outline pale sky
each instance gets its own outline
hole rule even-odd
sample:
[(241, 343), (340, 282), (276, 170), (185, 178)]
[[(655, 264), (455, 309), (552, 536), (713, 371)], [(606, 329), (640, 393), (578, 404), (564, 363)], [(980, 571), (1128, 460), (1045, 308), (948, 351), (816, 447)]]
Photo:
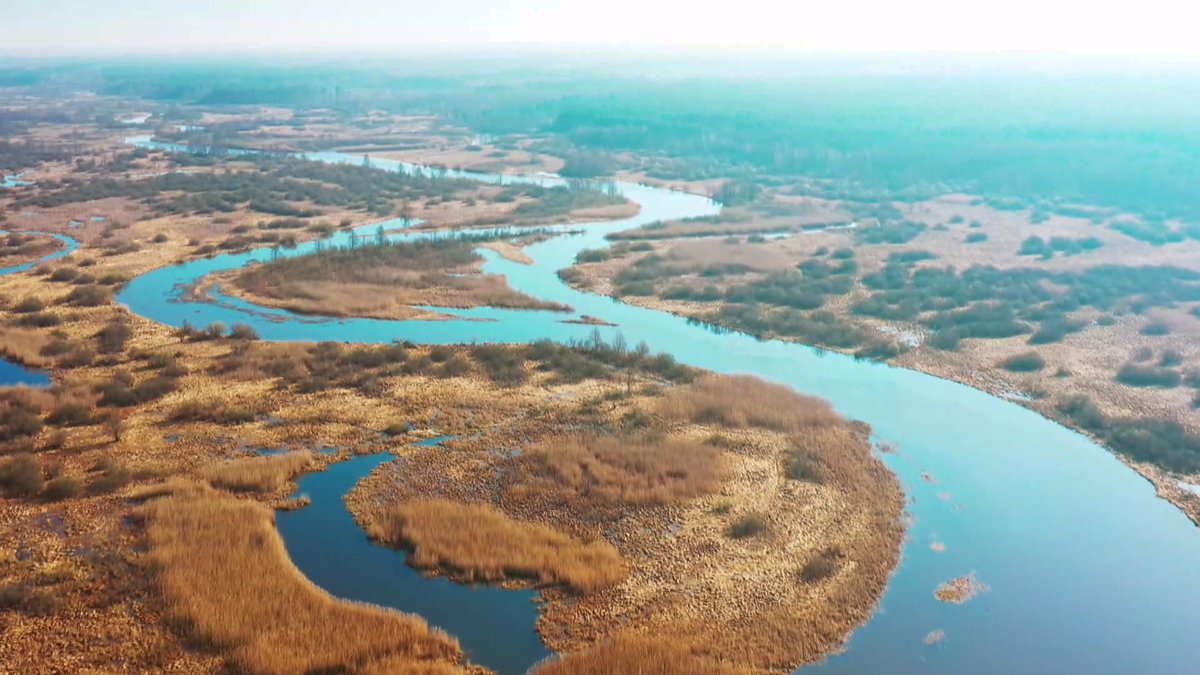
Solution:
[(468, 45), (492, 51), (518, 45), (577, 46), (584, 51), (613, 46), (666, 45), (766, 47), (789, 51), (915, 51), (1116, 53), (1170, 58), (1171, 53), (1200, 54), (1200, 4), (1194, 0), (880, 0), (605, 0), (278, 0), (0, 0), (0, 55), (120, 53), (347, 52), (407, 53), (436, 46), (440, 50)]

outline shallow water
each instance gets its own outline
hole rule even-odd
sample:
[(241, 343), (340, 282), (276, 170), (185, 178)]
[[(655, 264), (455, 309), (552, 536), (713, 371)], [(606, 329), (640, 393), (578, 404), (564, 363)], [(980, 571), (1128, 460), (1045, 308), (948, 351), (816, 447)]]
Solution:
[[(393, 456), (384, 454), (356, 457), (330, 466), (325, 470), (301, 477), (294, 496), (307, 495), (313, 502), (304, 508), (276, 513), (276, 524), (294, 564), (313, 582), (338, 597), (378, 604), (417, 613), (432, 625), (443, 628), (459, 639), (471, 662), (486, 664), (500, 673), (519, 675), (533, 662), (549, 655), (532, 628), (538, 614), (532, 591), (461, 585), (440, 577), (424, 577), (404, 563), (404, 553), (370, 543), (343, 504), (342, 497), (367, 473)], [(429, 446), (449, 436), (420, 443)], [(390, 466), (402, 469), (402, 462)]]
[[(64, 242), (64, 246), (56, 251), (41, 257), (33, 261), (8, 267), (0, 268), (0, 274), (4, 274), (26, 270), (40, 263), (62, 257), (70, 253), (78, 247), (78, 242), (70, 237), (54, 233), (35, 232), (31, 231), (23, 234), (46, 235)], [(0, 235), (9, 233), (5, 230), (0, 230)]]
[[(658, 219), (716, 213), (718, 207), (701, 197), (622, 183), (622, 191), (644, 207), (636, 218), (586, 226), (584, 236), (556, 238), (527, 248), (534, 265), (511, 263), (485, 249), (484, 271), (506, 274), (513, 288), (621, 325), (615, 328), (562, 324), (557, 313), (483, 308), (453, 313), (496, 321), (312, 320), (230, 299), (228, 306), (182, 302), (174, 288), (207, 273), (270, 257), (268, 250), (218, 256), (155, 270), (133, 279), (119, 296), (133, 311), (166, 324), (245, 321), (267, 339), (324, 339), (372, 342), (405, 339), (427, 343), (581, 339), (595, 330), (675, 354), (680, 361), (719, 372), (749, 372), (827, 398), (844, 414), (870, 422), (878, 438), (893, 443), (900, 453), (883, 457), (912, 496), (910, 542), (874, 617), (854, 633), (845, 652), (804, 670), (834, 673), (968, 673), (972, 675), (1196, 673), (1200, 646), (1193, 633), (1200, 620), (1200, 535), (1190, 521), (1168, 503), (1156, 498), (1151, 485), (1087, 439), (1010, 401), (925, 374), (780, 341), (763, 341), (737, 332), (715, 331), (674, 316), (568, 288), (554, 276), (580, 249), (605, 245), (603, 234)], [(545, 652), (533, 637), (533, 605), (514, 591), (469, 589), (441, 580), (419, 580), (420, 590), (390, 590), (412, 573), (392, 552), (365, 544), (365, 537), (337, 504), (318, 523), (285, 533), (288, 548), (304, 573), (332, 593), (415, 611), (459, 637), (465, 647), (505, 675), (518, 675)], [(960, 606), (938, 602), (932, 595), (939, 582), (974, 571), (992, 590)], [(341, 494), (374, 464), (353, 459), (337, 472)], [(310, 159), (361, 163), (361, 157), (319, 152)], [(464, 610), (444, 611), (461, 597), (486, 598)], [(925, 646), (923, 637), (940, 628), (945, 639)], [(302, 518), (305, 509), (279, 516), (281, 533), (290, 518)], [(399, 163), (372, 159), (374, 166), (395, 168)], [(322, 473), (301, 479), (311, 489)], [(284, 255), (311, 251), (311, 243)], [(404, 232), (398, 239), (430, 236)]]
[(20, 384), (39, 387), (49, 385), (50, 381), (48, 372), (40, 370), (26, 368), (18, 364), (5, 360), (0, 360), (0, 386), (10, 386)]

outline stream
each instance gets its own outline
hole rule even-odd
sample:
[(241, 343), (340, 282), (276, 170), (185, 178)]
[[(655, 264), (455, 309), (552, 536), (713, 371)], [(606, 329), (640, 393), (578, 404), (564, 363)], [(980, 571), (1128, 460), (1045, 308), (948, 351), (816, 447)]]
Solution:
[[(606, 246), (605, 234), (662, 219), (715, 214), (720, 207), (699, 196), (621, 182), (620, 191), (643, 206), (638, 216), (621, 221), (555, 227), (584, 233), (553, 238), (526, 248), (534, 264), (520, 265), (484, 249), (484, 272), (504, 274), (514, 289), (620, 325), (598, 328), (608, 340), (622, 332), (631, 345), (644, 339), (654, 351), (670, 351), (680, 362), (723, 373), (751, 373), (830, 400), (842, 414), (871, 423), (877, 439), (893, 444), (898, 452), (881, 457), (905, 485), (912, 522), (902, 559), (873, 617), (853, 633), (843, 652), (804, 668), (804, 672), (902, 675), (932, 673), (991, 675), (1193, 673), (1200, 669), (1200, 601), (1200, 531), (1174, 506), (1156, 497), (1152, 485), (1088, 439), (1010, 401), (931, 375), (795, 344), (708, 329), (679, 317), (569, 288), (555, 276), (581, 249)], [(312, 506), (278, 516), (279, 527), (293, 560), (313, 582), (337, 595), (416, 612), (458, 637), (473, 660), (506, 675), (517, 675), (546, 654), (534, 632), (535, 607), (528, 592), (464, 586), (420, 576), (402, 564), (402, 554), (370, 545), (339, 501), (356, 480), (388, 457), (357, 458), (300, 479), (300, 491), (313, 498)], [(168, 325), (246, 322), (268, 340), (412, 341), (421, 343), (565, 341), (584, 338), (597, 327), (560, 323), (567, 315), (552, 312), (482, 308), (451, 313), (490, 321), (400, 321), (301, 317), (226, 297), (219, 304), (185, 301), (179, 290), (203, 275), (271, 257), (266, 248), (200, 259), (152, 270), (130, 281), (117, 298), (136, 313)], [(961, 605), (938, 602), (932, 594), (940, 582), (973, 572), (990, 590)], [(317, 161), (362, 163), (362, 157), (322, 151), (305, 156)], [(446, 175), (496, 183), (498, 176), (450, 171)], [(371, 159), (375, 168), (421, 170), (399, 162)], [(181, 149), (141, 137), (130, 140), (144, 146)], [(314, 249), (312, 241), (280, 255), (300, 255)], [(430, 233), (401, 232), (392, 239), (428, 238)], [(560, 185), (555, 178), (502, 178)], [(926, 645), (926, 636), (940, 629), (945, 637)], [(331, 241), (344, 244), (352, 234), (341, 231)], [(355, 229), (360, 234), (375, 232), (374, 223)]]

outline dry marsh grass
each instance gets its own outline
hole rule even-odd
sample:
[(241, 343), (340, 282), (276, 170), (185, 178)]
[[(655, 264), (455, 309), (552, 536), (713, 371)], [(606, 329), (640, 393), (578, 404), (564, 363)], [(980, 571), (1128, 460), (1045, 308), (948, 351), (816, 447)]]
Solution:
[(291, 563), (273, 524), (272, 511), (261, 505), (193, 490), (151, 500), (140, 510), (146, 524), (156, 584), (165, 601), (167, 612), (191, 637), (222, 651), (235, 672), (260, 675), (298, 675), (304, 673), (337, 673), (358, 671), (382, 659), (404, 667), (391, 667), (385, 672), (422, 673), (450, 673), (462, 657), (457, 643), (442, 632), (429, 628), (421, 618), (372, 606), (337, 600), (310, 583)]
[(678, 388), (661, 403), (660, 410), (666, 418), (703, 424), (716, 424), (734, 428), (761, 427), (775, 431), (796, 432), (820, 426), (842, 424), (843, 420), (825, 400), (797, 393), (788, 387), (767, 382), (756, 377), (744, 375), (710, 375), (694, 381), (691, 386)]
[(297, 451), (276, 455), (241, 458), (227, 461), (207, 469), (203, 476), (215, 487), (237, 492), (274, 492), (282, 488), (285, 483), (306, 469), (312, 463), (313, 455), (310, 451)]
[(687, 647), (668, 640), (653, 640), (639, 636), (621, 635), (604, 642), (593, 648), (550, 659), (532, 669), (529, 675), (746, 675), (749, 671), (718, 662), (692, 653)]
[(546, 526), (516, 521), (491, 506), (480, 504), (463, 504), (443, 499), (422, 499), (394, 506), (377, 517), (368, 529), (372, 537), (392, 545), (410, 549), (409, 563), (420, 569), (446, 569), (472, 580), (495, 582), (511, 577), (534, 579), (543, 584), (562, 584), (579, 593), (594, 592), (620, 583), (627, 574), (621, 556), (613, 546), (603, 541), (584, 542)]
[(13, 360), (32, 367), (43, 367), (51, 364), (53, 360), (43, 355), (42, 351), (51, 340), (50, 336), (44, 331), (25, 328), (9, 328), (0, 329), (0, 356)]
[(663, 505), (716, 491), (727, 472), (720, 449), (690, 439), (662, 438), (651, 435), (620, 437), (576, 434), (538, 446), (523, 455), (510, 488), (513, 494), (523, 497), (539, 495), (565, 501), (582, 499), (587, 502), (600, 504)]

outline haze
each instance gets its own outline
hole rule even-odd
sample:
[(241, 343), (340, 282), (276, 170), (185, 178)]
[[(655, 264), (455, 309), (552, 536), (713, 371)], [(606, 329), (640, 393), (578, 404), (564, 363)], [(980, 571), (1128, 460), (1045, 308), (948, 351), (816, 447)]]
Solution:
[(956, 0), (914, 0), (902, 5), (886, 0), (850, 0), (836, 4), (771, 0), (747, 0), (737, 3), (624, 0), (593, 4), (549, 0), (428, 2), (367, 0), (332, 3), (309, 0), (216, 0), (200, 3), (165, 4), (154, 0), (121, 0), (99, 4), (90, 0), (42, 0), (6, 3), (0, 33), (0, 55), (234, 52), (410, 52), (416, 50), (491, 50), (535, 46), (580, 47), (585, 51), (605, 46), (666, 45), (761, 47), (806, 51), (912, 51), (1116, 53), (1140, 59), (1198, 53), (1192, 28), (1200, 17), (1200, 7), (1172, 0), (1082, 2), (1078, 0), (1011, 0), (1007, 2), (960, 2)]

